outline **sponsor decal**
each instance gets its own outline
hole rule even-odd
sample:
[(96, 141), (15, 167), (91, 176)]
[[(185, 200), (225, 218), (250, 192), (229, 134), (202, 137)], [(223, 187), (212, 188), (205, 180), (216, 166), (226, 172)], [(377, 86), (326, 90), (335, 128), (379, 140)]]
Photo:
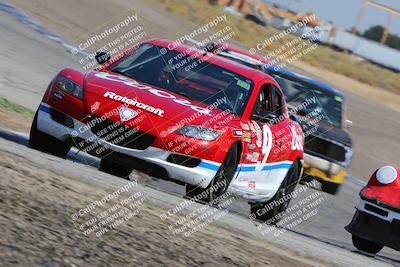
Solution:
[(291, 126), (290, 129), (291, 129), (292, 137), (292, 150), (303, 150), (303, 135), (299, 133), (295, 126)]
[(343, 99), (339, 96), (335, 96), (334, 99), (336, 102), (342, 103), (343, 101)]
[(240, 80), (237, 78), (236, 77), (237, 81), (237, 85), (247, 90), (249, 90), (251, 86), (248, 82)]
[(261, 147), (262, 145), (261, 141), (262, 139), (262, 132), (261, 128), (256, 121), (253, 121), (253, 123), (256, 134), (257, 139), (256, 143), (258, 147)]
[(250, 150), (254, 150), (256, 147), (256, 145), (254, 144), (249, 144), (248, 149)]
[(254, 127), (253, 122), (251, 122), (249, 123), (250, 129), (253, 133), (254, 132), (256, 131)]
[(243, 132), (240, 130), (238, 130), (234, 129), (233, 131), (232, 129), (232, 133), (234, 137), (242, 137), (243, 136)]
[(243, 122), (240, 123), (243, 130), (249, 131), (250, 129), (249, 125), (246, 123), (241, 123)]
[(255, 163), (257, 163), (260, 155), (260, 153), (255, 152), (252, 154), (252, 158), (251, 161)]
[(53, 94), (54, 98), (62, 100), (60, 99), (63, 99), (64, 95), (64, 93), (60, 90), (55, 90)]
[(164, 110), (139, 102), (133, 99), (131, 99), (125, 96), (117, 95), (116, 93), (109, 91), (107, 91), (103, 96), (111, 99), (125, 103), (131, 105), (149, 112), (152, 113), (161, 117), (163, 117), (164, 113)]
[[(103, 79), (120, 83), (124, 84), (124, 85), (132, 87), (139, 90), (146, 90), (151, 93), (161, 98), (170, 99), (176, 103), (189, 107), (198, 112), (204, 114), (208, 115), (211, 111), (210, 109), (197, 106), (192, 104), (189, 100), (177, 98), (176, 96), (168, 92), (169, 91), (159, 90), (148, 85), (143, 84), (133, 79), (130, 79), (123, 77), (103, 72), (100, 72), (95, 74), (96, 77)], [(161, 116), (159, 113), (165, 111), (161, 110), (154, 114)]]
[(256, 182), (254, 181), (249, 181), (248, 184), (248, 188), (251, 189), (255, 189)]
[(256, 143), (257, 147), (261, 147), (262, 145), (262, 141), (260, 140), (256, 140)]
[(91, 113), (95, 113), (99, 108), (101, 103), (97, 101), (95, 103), (91, 105), (91, 110), (90, 108), (91, 112)]
[(253, 155), (251, 154), (247, 154), (246, 159), (246, 160), (251, 161), (253, 157)]
[(243, 133), (243, 141), (246, 142), (251, 143), (251, 136), (250, 132), (245, 132), (247, 133)]
[(138, 115), (139, 114), (135, 111), (131, 109), (125, 107), (121, 107), (119, 111), (119, 114), (122, 121), (125, 122), (130, 120)]

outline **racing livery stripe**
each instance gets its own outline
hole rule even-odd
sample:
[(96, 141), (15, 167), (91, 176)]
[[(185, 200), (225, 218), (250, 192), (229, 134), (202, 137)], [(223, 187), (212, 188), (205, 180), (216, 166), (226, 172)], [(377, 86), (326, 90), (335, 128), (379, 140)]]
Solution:
[(50, 113), (50, 107), (46, 106), (42, 104), (39, 106), (39, 110), (43, 111), (47, 113)]
[[(289, 169), (292, 165), (292, 163), (288, 163), (287, 162), (283, 163), (280, 163), (263, 166), (262, 171), (267, 171), (279, 169)], [(206, 162), (202, 161), (199, 165), (198, 167), (200, 167), (208, 169), (215, 171), (218, 171), (220, 165), (216, 165)], [(243, 166), (238, 169), (238, 172), (252, 172), (256, 171), (256, 165), (252, 166)]]
[[(267, 171), (279, 169), (288, 169), (290, 168), (292, 164), (286, 163), (282, 163), (280, 164), (264, 166), (262, 169), (262, 171)], [(240, 171), (243, 172), (255, 172), (256, 170), (256, 166), (249, 166), (247, 167), (240, 167)]]
[(203, 167), (201, 168), (209, 169), (214, 171), (218, 171), (218, 170), (220, 166), (218, 165), (216, 165), (202, 161), (199, 165), (198, 167)]

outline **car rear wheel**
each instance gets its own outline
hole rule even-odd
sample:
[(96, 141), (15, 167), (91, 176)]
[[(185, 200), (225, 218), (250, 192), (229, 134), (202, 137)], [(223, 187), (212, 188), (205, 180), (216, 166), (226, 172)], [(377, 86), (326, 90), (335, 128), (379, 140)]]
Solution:
[(379, 244), (373, 242), (354, 235), (352, 237), (353, 244), (358, 250), (372, 254), (375, 254), (382, 250), (383, 246)]
[(38, 110), (34, 117), (31, 128), (30, 132), (29, 145), (32, 148), (63, 158), (65, 158), (68, 152), (72, 146), (52, 136), (38, 130), (37, 126)]
[(322, 182), (321, 187), (322, 191), (332, 195), (336, 195), (338, 192), (340, 185), (335, 183), (327, 182), (323, 181), (325, 182)]
[(100, 166), (99, 170), (118, 177), (129, 179), (129, 176), (133, 169), (122, 165), (123, 164), (119, 164), (106, 158), (102, 158), (100, 162)]
[(209, 203), (226, 193), (230, 183), (235, 173), (237, 166), (237, 154), (238, 150), (236, 145), (233, 145), (229, 150), (225, 158), (223, 163), (219, 169), (217, 173), (209, 185), (204, 189), (194, 185), (186, 184), (186, 197), (193, 199), (193, 197), (196, 201), (204, 203)]
[[(251, 208), (252, 218), (272, 224), (276, 224), (282, 217), (278, 215), (285, 211), (288, 207), (291, 199), (290, 195), (295, 189), (297, 185), (300, 178), (301, 168), (301, 164), (297, 159), (292, 165), (288, 172), (279, 189), (273, 198), (266, 202), (260, 203), (251, 203)], [(272, 203), (280, 203), (282, 198), (284, 200), (281, 204), (275, 205)]]

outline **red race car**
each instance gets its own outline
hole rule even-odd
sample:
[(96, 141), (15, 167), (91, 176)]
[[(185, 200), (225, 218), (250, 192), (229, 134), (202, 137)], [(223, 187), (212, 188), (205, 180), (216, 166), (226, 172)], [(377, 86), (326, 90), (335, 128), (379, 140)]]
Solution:
[(139, 169), (157, 177), (166, 178), (186, 185), (186, 195), (201, 201), (210, 202), (228, 191), (245, 198), (255, 205), (253, 211), (259, 219), (268, 218), (285, 209), (291, 198), (287, 198), (271, 210), (258, 211), (268, 203), (293, 191), (301, 176), (303, 165), (303, 135), (300, 125), (289, 117), (284, 96), (278, 84), (268, 75), (202, 50), (164, 39), (158, 39), (143, 43), (109, 61), (109, 57), (105, 52), (99, 53), (98, 62), (106, 66), (85, 74), (72, 69), (63, 69), (51, 82), (35, 115), (30, 134), (30, 146), (62, 157), (66, 156), (71, 146), (76, 146), (83, 151), (101, 158), (101, 169), (120, 176), (128, 176), (132, 169)]
[(385, 166), (375, 171), (367, 184), (360, 193), (361, 201), (354, 216), (352, 221), (345, 229), (352, 234), (353, 243), (356, 248), (362, 251), (374, 254), (378, 253), (384, 246), (400, 251), (400, 170), (390, 166)]

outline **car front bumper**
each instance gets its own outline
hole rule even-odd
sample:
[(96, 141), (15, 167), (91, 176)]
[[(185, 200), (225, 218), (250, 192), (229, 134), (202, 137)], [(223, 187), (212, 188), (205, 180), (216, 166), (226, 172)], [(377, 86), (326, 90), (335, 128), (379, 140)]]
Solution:
[[(244, 164), (238, 166), (239, 173), (235, 176), (230, 185), (229, 191), (247, 200), (251, 203), (265, 202), (273, 198), (279, 189), (289, 170), (293, 166), (293, 161), (286, 160), (286, 161), (268, 163), (260, 169), (257, 169), (257, 164)], [(300, 160), (301, 169), (300, 178), (303, 170), (304, 161)]]
[(345, 229), (353, 235), (369, 240), (378, 244), (392, 248), (396, 250), (400, 250), (400, 238), (398, 238), (400, 234), (400, 214), (370, 202), (362, 200), (357, 208), (357, 210), (351, 222)]
[(306, 153), (304, 153), (304, 162), (305, 160), (304, 169), (304, 174), (312, 176), (320, 180), (337, 184), (341, 184), (344, 182), (347, 171), (340, 164), (334, 163), (322, 158)]
[[(169, 177), (184, 183), (195, 185), (205, 188), (207, 187), (219, 169), (220, 163), (205, 160), (201, 160), (200, 164), (196, 167), (187, 167), (167, 161), (168, 156), (172, 154), (173, 152), (150, 146), (143, 150), (132, 149), (110, 143), (96, 136), (90, 129), (83, 131), (78, 130), (82, 127), (87, 127), (84, 123), (68, 116), (73, 122), (72, 127), (68, 127), (54, 120), (49, 113), (52, 107), (45, 103), (41, 103), (38, 112), (38, 117), (37, 126), (39, 130), (65, 142), (69, 142), (73, 137), (82, 140), (90, 140), (91, 144), (96, 144), (96, 149), (100, 149), (104, 152), (104, 146), (108, 152), (109, 151), (135, 159), (139, 159), (156, 165), (164, 169)], [(129, 167), (135, 168), (138, 166), (130, 166)]]

